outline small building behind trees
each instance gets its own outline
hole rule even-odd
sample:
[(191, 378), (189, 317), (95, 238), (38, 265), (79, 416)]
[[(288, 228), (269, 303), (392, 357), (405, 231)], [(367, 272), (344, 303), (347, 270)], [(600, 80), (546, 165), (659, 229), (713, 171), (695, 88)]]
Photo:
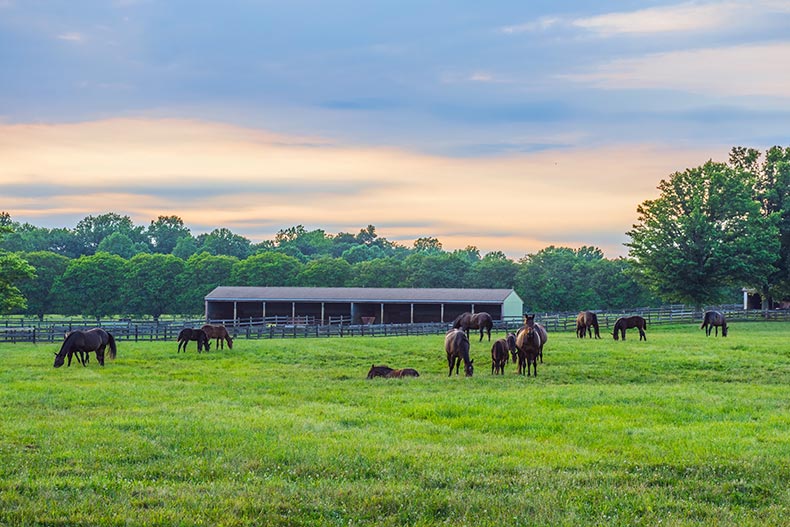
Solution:
[(368, 323), (385, 324), (402, 323), (450, 322), (463, 312), (488, 312), (494, 320), (521, 320), (523, 312), (523, 302), (513, 289), (405, 288), (261, 287), (233, 287), (219, 286), (205, 296), (205, 315), (207, 320), (240, 323), (277, 318), (324, 325), (342, 320), (353, 324)]

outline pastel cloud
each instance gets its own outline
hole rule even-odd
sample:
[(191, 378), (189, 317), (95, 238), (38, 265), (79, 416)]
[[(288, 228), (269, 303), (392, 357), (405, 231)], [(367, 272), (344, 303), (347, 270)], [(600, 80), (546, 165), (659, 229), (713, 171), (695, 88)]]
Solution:
[(596, 87), (608, 89), (661, 89), (680, 90), (715, 96), (770, 96), (784, 98), (790, 97), (790, 71), (785, 67), (790, 56), (790, 41), (761, 44), (690, 50), (651, 54), (636, 58), (615, 60), (598, 66), (594, 72), (568, 75), (563, 78), (591, 84)]
[(778, 14), (790, 14), (790, 3), (786, 0), (751, 0), (753, 1), (695, 2), (688, 2), (671, 5), (646, 8), (632, 11), (614, 12), (586, 17), (573, 18), (569, 17), (545, 16), (533, 21), (504, 27), (501, 31), (509, 34), (544, 31), (561, 27), (570, 27), (585, 30), (601, 36), (652, 34), (680, 32), (705, 32), (747, 27), (761, 23)]
[(349, 231), (374, 223), (383, 237), (410, 242), (420, 236), (437, 236), (448, 249), (477, 245), (482, 251), (503, 250), (516, 258), (551, 244), (600, 246), (609, 255), (623, 254), (624, 233), (635, 220), (636, 204), (654, 195), (658, 181), (674, 171), (697, 165), (712, 156), (710, 151), (670, 150), (650, 145), (619, 145), (597, 149), (570, 149), (496, 158), (457, 159), (388, 148), (365, 148), (333, 144), (318, 138), (285, 136), (224, 124), (187, 120), (117, 119), (73, 124), (49, 125), (0, 125), (0, 209), (9, 212), (13, 219), (49, 227), (48, 219), (81, 218), (110, 211), (128, 215), (142, 225), (162, 214), (178, 214), (195, 233), (224, 226), (255, 240), (270, 239), (277, 230), (294, 225)]

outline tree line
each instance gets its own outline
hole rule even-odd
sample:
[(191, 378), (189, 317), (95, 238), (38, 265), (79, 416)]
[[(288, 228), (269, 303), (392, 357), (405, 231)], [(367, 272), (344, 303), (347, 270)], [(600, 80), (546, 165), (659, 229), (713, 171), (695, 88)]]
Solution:
[(353, 233), (330, 234), (321, 229), (309, 230), (299, 225), (280, 230), (273, 239), (256, 243), (223, 227), (195, 237), (178, 216), (161, 216), (144, 226), (113, 212), (83, 218), (75, 227), (50, 229), (15, 222), (8, 213), (0, 212), (0, 312), (43, 316), (49, 314), (104, 316), (121, 314), (158, 317), (163, 314), (197, 314), (203, 311), (203, 297), (217, 286), (437, 287), (514, 288), (529, 310), (539, 312), (589, 309), (610, 310), (672, 302), (698, 306), (736, 299), (741, 286), (751, 286), (765, 298), (790, 298), (790, 148), (773, 147), (765, 153), (736, 146), (726, 163), (709, 161), (702, 166), (675, 173), (659, 183), (660, 196), (637, 206), (638, 221), (628, 233), (629, 258), (606, 259), (597, 247), (549, 247), (514, 261), (498, 250), (482, 255), (475, 246), (447, 252), (436, 237), (421, 237), (410, 248), (378, 236), (372, 224)]
[(96, 316), (121, 315), (158, 317), (163, 314), (202, 314), (205, 295), (218, 286), (312, 286), (331, 287), (514, 288), (531, 309), (542, 311), (572, 310), (587, 307), (618, 309), (634, 304), (647, 305), (656, 300), (629, 277), (629, 263), (624, 259), (605, 259), (601, 250), (590, 246), (576, 249), (551, 246), (514, 262), (499, 250), (482, 255), (475, 246), (447, 252), (437, 238), (423, 236), (407, 247), (378, 236), (372, 224), (355, 233), (328, 234), (321, 229), (309, 230), (300, 225), (280, 230), (273, 239), (257, 244), (224, 228), (194, 237), (177, 216), (159, 217), (146, 228), (134, 225), (130, 218), (111, 213), (81, 219), (75, 229), (49, 229), (14, 222), (6, 212), (1, 215), (6, 232), (0, 240), (0, 251), (35, 269), (34, 273), (16, 277), (17, 300), (4, 307), (6, 312), (40, 316), (51, 314)]

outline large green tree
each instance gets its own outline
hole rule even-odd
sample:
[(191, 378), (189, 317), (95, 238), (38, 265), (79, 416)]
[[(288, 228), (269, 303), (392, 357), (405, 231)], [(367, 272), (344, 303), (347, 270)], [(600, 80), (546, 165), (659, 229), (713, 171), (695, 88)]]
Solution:
[(142, 253), (133, 257), (128, 261), (124, 292), (127, 311), (140, 315), (150, 315), (157, 319), (164, 313), (174, 313), (179, 310), (178, 297), (178, 278), (182, 273), (185, 267), (185, 261), (173, 255), (155, 254), (146, 254)]
[(24, 279), (19, 284), (19, 289), (27, 299), (27, 306), (26, 313), (37, 315), (42, 321), (45, 314), (56, 313), (58, 306), (58, 299), (53, 290), (55, 283), (65, 272), (70, 262), (68, 257), (48, 251), (37, 251), (21, 255), (25, 260), (36, 269), (36, 276)]
[(61, 303), (61, 310), (68, 315), (86, 314), (99, 318), (105, 316), (123, 313), (127, 311), (121, 295), (125, 280), (127, 261), (117, 255), (100, 252), (93, 255), (81, 257), (70, 261), (68, 267), (53, 288)]
[(105, 238), (115, 233), (119, 233), (125, 235), (134, 243), (145, 243), (144, 228), (141, 226), (135, 226), (130, 217), (126, 216), (122, 216), (116, 213), (106, 213), (96, 216), (87, 216), (78, 223), (74, 229), (74, 233), (81, 245), (82, 254), (90, 255), (98, 251), (99, 245)]
[(232, 285), (245, 286), (290, 286), (296, 283), (297, 276), (303, 268), (303, 264), (296, 258), (277, 252), (263, 252), (239, 261), (233, 265), (230, 281)]
[(378, 287), (393, 288), (402, 286), (406, 278), (406, 272), (402, 261), (392, 257), (387, 257), (357, 263), (352, 266), (352, 271), (349, 285), (357, 287)]
[[(26, 307), (26, 300), (17, 285), (24, 280), (32, 279), (35, 275), (35, 270), (29, 263), (19, 256), (5, 251), (0, 250), (0, 313), (5, 314), (17, 309), (22, 309)], [(0, 222), (0, 239), (4, 235), (12, 232), (12, 227), (5, 222)], [(10, 216), (6, 215), (3, 217), (10, 220)]]
[(483, 258), (472, 265), (465, 278), (465, 283), (468, 287), (479, 288), (512, 288), (515, 283), (515, 277), (518, 270), (518, 265), (513, 261), (507, 258), (505, 254), (500, 251), (494, 251), (486, 254)]
[(318, 259), (307, 262), (297, 277), (297, 283), (299, 286), (312, 287), (342, 287), (347, 286), (351, 276), (352, 267), (347, 261), (341, 258), (323, 257)]
[(737, 169), (746, 171), (754, 176), (757, 196), (762, 206), (762, 211), (765, 216), (775, 221), (779, 232), (779, 252), (772, 271), (765, 276), (762, 282), (752, 282), (748, 284), (759, 290), (764, 301), (764, 306), (767, 307), (771, 298), (778, 299), (790, 299), (790, 147), (784, 148), (775, 146), (766, 151), (764, 158), (758, 150), (739, 147), (733, 148), (730, 154), (730, 164)]
[(456, 288), (465, 286), (463, 279), (471, 266), (467, 259), (454, 254), (439, 252), (435, 249), (426, 249), (412, 254), (403, 262), (407, 275), (404, 285), (411, 287), (434, 288)]
[(701, 306), (722, 301), (729, 286), (751, 284), (765, 281), (774, 268), (779, 249), (778, 231), (773, 218), (762, 215), (760, 203), (755, 196), (755, 177), (746, 169), (709, 161), (702, 166), (675, 173), (659, 183), (660, 197), (644, 202), (637, 207), (638, 221), (628, 233), (630, 252), (638, 279), (664, 300)]
[(192, 256), (186, 261), (186, 267), (177, 280), (180, 293), (178, 299), (181, 313), (188, 313), (192, 314), (203, 313), (204, 309), (204, 297), (215, 288), (222, 285), (227, 285), (230, 281), (231, 273), (234, 266), (239, 260), (235, 257), (223, 255), (213, 255), (203, 252)]
[(230, 256), (241, 259), (245, 258), (251, 254), (251, 241), (243, 236), (235, 234), (227, 228), (218, 228), (207, 234), (202, 234), (197, 237), (197, 242), (200, 252), (206, 252), (213, 255), (221, 255)]
[(163, 254), (169, 254), (173, 252), (180, 238), (191, 237), (190, 230), (184, 226), (183, 220), (179, 217), (174, 215), (166, 216), (160, 215), (156, 220), (151, 222), (147, 229), (146, 233), (152, 252)]

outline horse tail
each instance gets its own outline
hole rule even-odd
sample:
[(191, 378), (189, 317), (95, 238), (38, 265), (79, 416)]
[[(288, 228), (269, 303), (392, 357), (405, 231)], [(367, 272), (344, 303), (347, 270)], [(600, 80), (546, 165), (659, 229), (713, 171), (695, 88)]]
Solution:
[(111, 333), (107, 333), (108, 337), (108, 342), (110, 349), (109, 353), (109, 357), (114, 360), (116, 358), (117, 352), (117, 348), (115, 340)]

